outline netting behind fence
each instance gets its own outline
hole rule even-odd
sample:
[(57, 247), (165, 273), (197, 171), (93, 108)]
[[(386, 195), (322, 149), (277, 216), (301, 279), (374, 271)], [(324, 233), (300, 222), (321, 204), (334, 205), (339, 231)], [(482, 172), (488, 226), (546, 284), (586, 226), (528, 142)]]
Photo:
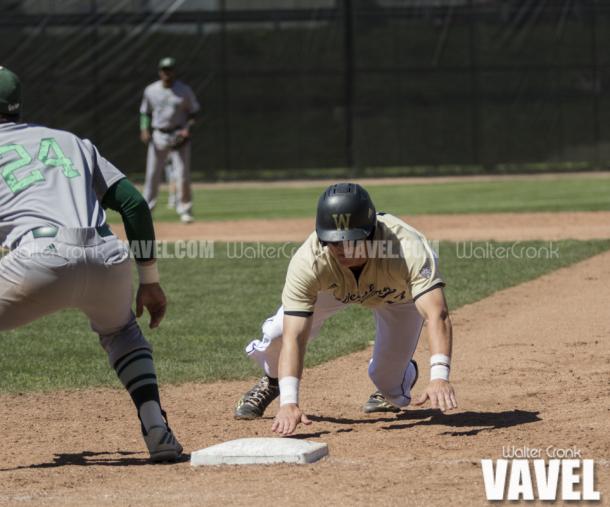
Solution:
[(179, 76), (193, 88), (202, 103), (203, 113), (193, 139), (194, 170), (209, 179), (308, 175), (330, 168), (352, 167), (355, 174), (371, 167), (448, 167), (493, 169), (539, 163), (551, 167), (603, 167), (610, 158), (610, 50), (610, 1), (444, 0), (316, 0), (102, 1), (74, 1), (31, 0), (0, 2), (0, 63), (20, 74), (25, 86), (24, 119), (70, 130), (94, 140), (104, 154), (127, 172), (143, 172), (145, 151), (138, 137), (138, 108), (144, 86), (156, 79), (156, 62), (165, 55), (177, 58)]

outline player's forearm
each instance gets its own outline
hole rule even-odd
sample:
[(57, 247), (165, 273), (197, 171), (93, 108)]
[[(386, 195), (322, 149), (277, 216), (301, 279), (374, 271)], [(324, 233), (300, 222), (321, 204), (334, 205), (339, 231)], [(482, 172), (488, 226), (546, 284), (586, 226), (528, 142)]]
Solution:
[(140, 116), (140, 130), (143, 131), (147, 131), (150, 129), (151, 123), (151, 117), (150, 115), (145, 113), (141, 113)]
[(107, 191), (102, 200), (102, 206), (118, 212), (121, 216), (125, 229), (126, 235), (136, 262), (145, 263), (155, 259), (155, 235), (152, 217), (149, 207), (142, 195), (125, 177), (115, 184)]
[(280, 405), (291, 403), (298, 404), (299, 381), (302, 375), (305, 351), (307, 341), (311, 327), (311, 317), (306, 318), (290, 316), (284, 316), (284, 330), (278, 368), (280, 388)]
[(431, 356), (431, 364), (430, 377), (432, 381), (438, 379), (448, 381), (451, 360), (453, 335), (452, 334), (452, 325), (442, 287), (436, 289), (426, 293), (416, 300), (416, 307), (426, 321), (428, 335), (429, 337), (429, 348)]
[(429, 349), (431, 355), (438, 354), (442, 354), (451, 357), (452, 349), (452, 343), (453, 339), (452, 334), (452, 324), (449, 315), (445, 314), (446, 315), (438, 315), (428, 319), (427, 322), (427, 328), (429, 339)]
[(196, 121), (196, 114), (194, 113), (192, 114), (190, 114), (186, 123), (186, 128), (189, 129), (190, 129), (195, 125)]
[(428, 320), (427, 322), (429, 339), (430, 361), (430, 381), (449, 381), (451, 363), (452, 345), (452, 325), (448, 314), (444, 314)]
[(290, 376), (292, 377), (301, 378), (302, 374), (305, 347), (301, 345), (301, 342), (297, 336), (290, 336), (284, 335), (282, 339), (282, 345), (278, 368), (279, 378)]
[(299, 396), (300, 380), (302, 375), (305, 347), (299, 337), (294, 335), (284, 335), (282, 339), (282, 346), (280, 354), (278, 370), (279, 376), (280, 398), (280, 406), (291, 404), (299, 405)]

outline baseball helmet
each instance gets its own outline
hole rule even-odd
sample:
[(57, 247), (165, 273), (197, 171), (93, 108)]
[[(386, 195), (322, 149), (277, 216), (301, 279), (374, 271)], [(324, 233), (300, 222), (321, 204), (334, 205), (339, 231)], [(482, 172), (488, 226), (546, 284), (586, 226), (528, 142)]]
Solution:
[(348, 183), (340, 183), (329, 186), (320, 197), (317, 205), (316, 232), (320, 242), (334, 242), (365, 239), (373, 233), (376, 225), (376, 211), (373, 203), (367, 191), (358, 184)]
[(21, 84), (19, 79), (16, 74), (4, 67), (0, 66), (0, 114), (9, 115), (19, 115), (21, 111)]

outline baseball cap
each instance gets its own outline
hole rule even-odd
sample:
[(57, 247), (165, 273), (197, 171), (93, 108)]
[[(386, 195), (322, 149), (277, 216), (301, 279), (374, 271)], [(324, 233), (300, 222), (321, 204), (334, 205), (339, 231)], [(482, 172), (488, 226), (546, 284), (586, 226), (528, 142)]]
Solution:
[(16, 115), (20, 113), (21, 105), (21, 84), (19, 78), (7, 68), (0, 66), (0, 114)]
[(158, 67), (159, 69), (170, 68), (174, 68), (176, 64), (176, 60), (172, 57), (163, 57), (159, 62)]

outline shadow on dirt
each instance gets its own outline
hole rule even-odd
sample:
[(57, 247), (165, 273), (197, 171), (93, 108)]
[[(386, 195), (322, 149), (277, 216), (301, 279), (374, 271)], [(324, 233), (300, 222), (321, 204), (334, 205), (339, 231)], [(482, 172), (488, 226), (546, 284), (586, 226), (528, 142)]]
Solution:
[(502, 428), (507, 428), (540, 421), (539, 412), (515, 410), (496, 412), (478, 412), (470, 411), (451, 414), (443, 414), (438, 410), (426, 409), (404, 411), (393, 417), (389, 416), (383, 417), (355, 419), (337, 418), (326, 416), (308, 415), (310, 419), (314, 421), (348, 425), (371, 424), (383, 422), (392, 423), (400, 421), (417, 419), (416, 422), (393, 424), (380, 427), (385, 430), (397, 430), (411, 428), (417, 426), (446, 426), (456, 428), (471, 428), (463, 431), (447, 431), (442, 433), (443, 435), (458, 436), (473, 436), (483, 431), (490, 431)]
[(471, 411), (453, 414), (443, 414), (437, 411), (432, 411), (430, 419), (420, 421), (408, 424), (396, 424), (383, 427), (383, 429), (390, 430), (411, 428), (417, 426), (440, 425), (458, 428), (470, 427), (470, 429), (463, 431), (447, 431), (442, 433), (443, 435), (456, 436), (473, 436), (485, 431), (490, 431), (502, 428), (507, 428), (539, 421), (542, 421), (538, 416), (539, 412), (526, 411), (520, 410), (509, 410), (511, 411), (493, 412), (475, 412)]
[[(67, 466), (113, 466), (111, 467), (146, 465), (154, 465), (148, 458), (134, 456), (146, 453), (140, 452), (129, 452), (125, 451), (109, 452), (100, 452), (84, 451), (79, 453), (56, 454), (51, 462), (28, 465), (24, 465), (11, 468), (1, 468), (0, 472), (5, 472), (26, 469), (43, 469)], [(178, 459), (178, 463), (185, 462), (190, 460), (190, 455), (184, 454)]]
[(323, 435), (332, 433), (329, 431), (318, 431), (320, 432), (311, 433), (307, 433), (290, 435), (290, 438), (299, 439), (305, 439), (318, 438), (322, 436)]
[(369, 414), (367, 415), (363, 414), (362, 418), (356, 419), (342, 418), (338, 418), (330, 416), (320, 415), (312, 415), (308, 414), (309, 419), (316, 422), (328, 422), (338, 424), (354, 425), (363, 424), (367, 424), (383, 422), (394, 422), (407, 419), (424, 419), (440, 413), (438, 410), (427, 409), (425, 410), (411, 410), (405, 411), (395, 414), (390, 413), (382, 416), (378, 414), (373, 415)]

